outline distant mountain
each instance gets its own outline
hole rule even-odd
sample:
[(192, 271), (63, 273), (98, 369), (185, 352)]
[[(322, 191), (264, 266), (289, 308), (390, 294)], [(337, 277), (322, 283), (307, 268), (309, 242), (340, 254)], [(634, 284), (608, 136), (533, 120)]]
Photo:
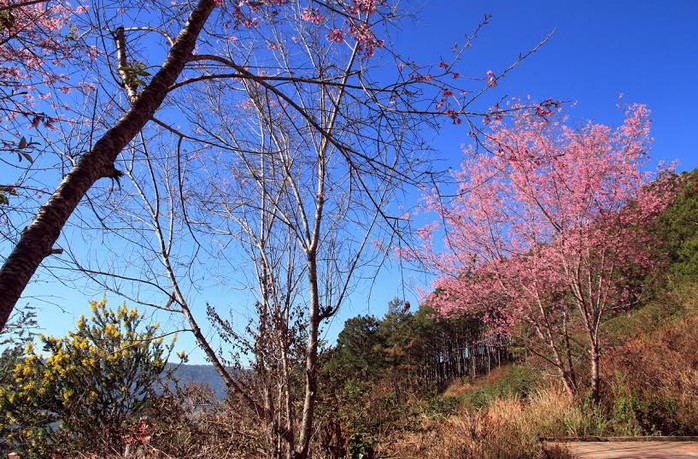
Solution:
[(168, 363), (166, 373), (172, 373), (172, 375), (182, 386), (190, 384), (196, 384), (209, 387), (214, 393), (219, 400), (224, 399), (227, 393), (227, 389), (223, 380), (212, 365), (203, 365), (177, 364)]

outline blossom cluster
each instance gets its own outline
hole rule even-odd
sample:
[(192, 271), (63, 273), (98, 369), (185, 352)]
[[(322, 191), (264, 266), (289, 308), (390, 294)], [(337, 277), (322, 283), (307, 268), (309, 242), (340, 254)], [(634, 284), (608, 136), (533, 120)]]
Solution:
[[(50, 129), (59, 118), (46, 113), (46, 107), (39, 109), (38, 101), (49, 98), (51, 94), (68, 94), (72, 89), (69, 65), (86, 59), (93, 60), (97, 55), (96, 48), (87, 45), (80, 38), (74, 23), (76, 17), (87, 13), (88, 7), (83, 5), (75, 6), (66, 1), (16, 3), (9, 0), (0, 0), (0, 80), (2, 84), (0, 91), (0, 120), (5, 131), (19, 138), (24, 136), (14, 133), (24, 128), (23, 121), (28, 120), (27, 124), (33, 128), (44, 126)], [(3, 139), (3, 146), (13, 145), (15, 140)]]
[[(624, 123), (617, 129), (590, 123), (580, 129), (567, 128), (557, 102), (546, 101), (537, 105), (510, 107), (517, 113), (511, 118), (500, 116), (490, 118), (483, 151), (466, 149), (462, 168), (453, 174), (458, 186), (456, 197), (444, 204), (435, 193), (426, 197), (425, 208), (438, 214), (440, 223), (425, 227), (421, 234), (425, 249), (422, 254), (441, 274), (426, 302), (445, 313), (466, 312), (497, 318), (492, 325), (498, 331), (521, 321), (532, 324), (545, 320), (552, 321), (578, 302), (596, 320), (605, 313), (625, 307), (632, 301), (637, 282), (625, 277), (631, 273), (645, 272), (661, 262), (652, 246), (658, 244), (649, 224), (673, 199), (672, 183), (660, 180), (644, 169), (650, 145), (649, 110), (636, 104), (628, 109)], [(434, 235), (443, 232), (445, 251), (434, 250)]]

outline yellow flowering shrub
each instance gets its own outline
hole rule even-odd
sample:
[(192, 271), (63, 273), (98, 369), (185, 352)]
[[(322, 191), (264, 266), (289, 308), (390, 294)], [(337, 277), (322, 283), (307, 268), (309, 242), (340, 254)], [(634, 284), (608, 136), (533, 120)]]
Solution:
[(106, 300), (91, 303), (92, 317), (78, 320), (75, 330), (62, 338), (40, 336), (39, 339), (47, 355), (43, 357), (30, 343), (17, 359), (11, 374), (0, 386), (0, 437), (5, 439), (5, 447), (24, 452), (24, 457), (46, 457), (51, 451), (62, 452), (120, 451), (123, 447), (123, 425), (141, 414), (147, 405), (173, 346), (166, 345), (157, 334), (157, 325), (144, 323), (144, 316), (135, 309), (128, 309), (124, 305), (114, 312), (106, 307)]

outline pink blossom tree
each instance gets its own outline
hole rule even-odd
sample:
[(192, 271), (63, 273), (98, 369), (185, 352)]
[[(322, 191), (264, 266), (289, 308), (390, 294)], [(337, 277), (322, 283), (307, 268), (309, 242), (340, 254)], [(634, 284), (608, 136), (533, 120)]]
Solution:
[(0, 96), (0, 152), (13, 152), (19, 154), (19, 160), (33, 160), (28, 152), (33, 144), (23, 135), (24, 131), (42, 126), (51, 127), (56, 120), (55, 115), (47, 113), (45, 107), (38, 107), (37, 99), (46, 97), (51, 92), (70, 92), (70, 79), (66, 65), (95, 57), (95, 49), (86, 45), (76, 34), (73, 20), (87, 11), (85, 6), (75, 6), (65, 1), (49, 1), (44, 0), (18, 1), (0, 0)]
[[(435, 191), (427, 196), (425, 207), (439, 216), (439, 223), (422, 228), (421, 235), (427, 249), (426, 257), (442, 276), (435, 282), (436, 292), (426, 300), (444, 313), (477, 313), (484, 317), (493, 331), (506, 332), (517, 324), (524, 325), (549, 351), (540, 355), (556, 368), (567, 392), (577, 395), (580, 391), (571, 332), (574, 327), (582, 331), (586, 341), (583, 347), (589, 371), (589, 388), (594, 402), (599, 398), (602, 347), (601, 322), (606, 315), (628, 307), (637, 299), (642, 287), (642, 274), (653, 268), (658, 262), (649, 223), (668, 203), (672, 195), (669, 179), (653, 181), (654, 175), (644, 170), (650, 145), (648, 109), (638, 104), (629, 108), (624, 123), (615, 130), (603, 125), (589, 123), (577, 129), (568, 127), (557, 103), (547, 101), (533, 108), (515, 112), (511, 120), (498, 117), (489, 120), (484, 142), (477, 147), (466, 149), (462, 168), (453, 175), (458, 184), (458, 192), (451, 200), (443, 200)], [(432, 240), (437, 231), (443, 233), (443, 247), (440, 251)]]

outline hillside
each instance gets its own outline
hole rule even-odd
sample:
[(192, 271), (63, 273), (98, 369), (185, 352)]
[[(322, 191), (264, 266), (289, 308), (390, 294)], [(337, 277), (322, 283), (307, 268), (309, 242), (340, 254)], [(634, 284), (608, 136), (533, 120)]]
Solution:
[[(545, 360), (530, 354), (481, 378), (456, 380), (430, 403), (441, 411), (423, 413), (406, 428), (398, 429), (377, 442), (382, 453), (399, 457), (450, 458), (474, 457), (483, 458), (537, 458), (543, 455), (538, 438), (549, 436), (579, 436), (698, 435), (698, 341), (694, 338), (698, 320), (698, 172), (694, 172), (682, 176), (683, 194), (666, 210), (656, 223), (665, 243), (656, 249), (668, 251), (668, 263), (652, 274), (650, 286), (636, 306), (606, 319), (602, 325), (604, 340), (602, 402), (598, 405), (589, 404), (589, 399), (574, 400), (565, 393)], [(582, 340), (582, 336), (571, 335), (571, 340)]]
[(178, 364), (168, 363), (165, 374), (169, 374), (182, 386), (194, 384), (209, 388), (215, 395), (218, 400), (223, 400), (228, 392), (224, 382), (213, 366), (201, 364), (196, 365), (192, 364)]

